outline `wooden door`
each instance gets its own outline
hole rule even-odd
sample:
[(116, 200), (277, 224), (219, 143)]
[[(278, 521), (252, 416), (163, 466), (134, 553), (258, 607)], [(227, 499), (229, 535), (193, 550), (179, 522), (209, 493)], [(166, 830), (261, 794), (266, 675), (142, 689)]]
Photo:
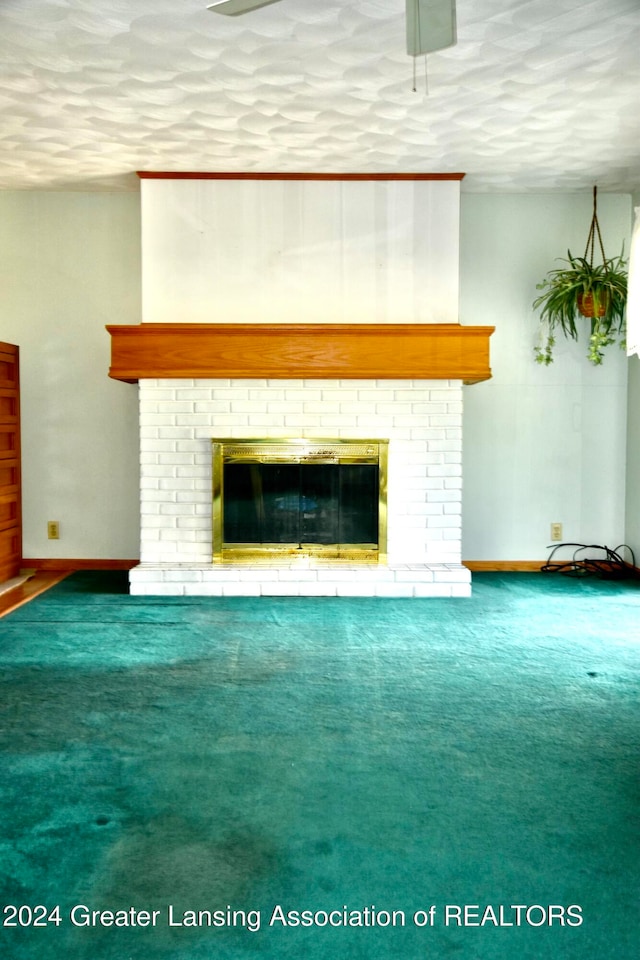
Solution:
[(19, 372), (19, 347), (0, 341), (0, 583), (19, 574), (22, 558), (21, 506), (20, 417)]

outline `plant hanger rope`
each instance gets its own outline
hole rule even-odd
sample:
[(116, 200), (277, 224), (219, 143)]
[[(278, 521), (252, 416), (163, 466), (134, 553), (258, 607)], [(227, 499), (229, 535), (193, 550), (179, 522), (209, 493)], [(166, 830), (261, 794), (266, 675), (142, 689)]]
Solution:
[(590, 266), (593, 266), (593, 262), (595, 245), (595, 238), (597, 233), (603, 263), (605, 268), (605, 272), (607, 272), (607, 259), (605, 254), (604, 247), (597, 214), (597, 186), (593, 186), (593, 213), (584, 254), (584, 259), (589, 261)]

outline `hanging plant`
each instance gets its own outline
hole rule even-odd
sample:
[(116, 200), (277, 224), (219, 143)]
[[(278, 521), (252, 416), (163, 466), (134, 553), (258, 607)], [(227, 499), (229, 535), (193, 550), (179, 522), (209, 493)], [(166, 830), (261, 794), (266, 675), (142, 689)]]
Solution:
[[(581, 328), (588, 325), (589, 335), (588, 359), (595, 365), (602, 364), (604, 357), (604, 349), (617, 341), (624, 345), (628, 273), (628, 263), (623, 257), (624, 249), (618, 257), (610, 259), (606, 258), (597, 216), (597, 187), (593, 189), (594, 200), (593, 214), (584, 257), (574, 257), (569, 250), (566, 260), (561, 260), (566, 266), (551, 270), (536, 288), (543, 291), (534, 301), (533, 307), (540, 311), (540, 342), (535, 349), (536, 362), (547, 365), (552, 362), (555, 334), (558, 330), (566, 337), (578, 340)], [(598, 238), (602, 262), (593, 266), (596, 234)]]

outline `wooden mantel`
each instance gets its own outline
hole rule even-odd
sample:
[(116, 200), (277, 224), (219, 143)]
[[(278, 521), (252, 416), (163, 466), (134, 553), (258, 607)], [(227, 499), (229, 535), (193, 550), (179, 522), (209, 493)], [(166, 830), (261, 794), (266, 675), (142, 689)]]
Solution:
[(143, 378), (364, 379), (460, 379), (469, 384), (490, 378), (489, 339), (495, 327), (451, 324), (241, 324), (143, 323), (138, 325), (108, 325), (107, 329), (111, 336), (111, 358), (109, 377), (131, 383)]

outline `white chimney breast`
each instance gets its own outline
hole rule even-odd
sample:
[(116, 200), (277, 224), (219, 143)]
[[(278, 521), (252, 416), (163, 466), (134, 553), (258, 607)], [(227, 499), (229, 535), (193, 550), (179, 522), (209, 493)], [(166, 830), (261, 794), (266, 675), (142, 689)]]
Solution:
[(392, 180), (386, 181), (159, 179), (142, 179), (143, 322), (238, 323), (458, 323), (459, 180)]
[[(460, 380), (382, 380), (186, 379), (140, 379), (141, 563), (129, 573), (133, 595), (298, 596), (464, 597), (471, 593), (471, 576), (461, 562), (462, 384)], [(158, 323), (458, 323), (459, 180), (375, 181), (142, 179), (143, 321)], [(370, 566), (283, 564), (248, 566), (213, 563), (211, 438), (333, 437), (390, 439), (387, 506), (388, 562)]]

